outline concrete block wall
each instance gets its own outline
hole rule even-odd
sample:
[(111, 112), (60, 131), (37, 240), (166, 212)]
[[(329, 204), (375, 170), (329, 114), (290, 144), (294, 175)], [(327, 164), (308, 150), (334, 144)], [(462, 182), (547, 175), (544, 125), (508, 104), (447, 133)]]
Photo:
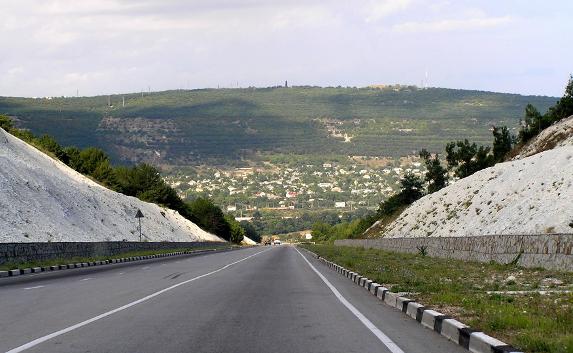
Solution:
[(568, 271), (573, 271), (573, 234), (545, 234), (541, 235), (491, 235), (464, 237), (442, 237), (355, 239), (336, 240), (334, 245), (382, 249), (406, 253), (419, 253), (420, 247), (425, 247), (428, 256), (483, 262), (493, 261), (504, 264), (512, 262), (519, 256), (518, 265), (525, 267), (540, 267)]
[(211, 246), (225, 243), (207, 242), (124, 242), (118, 241), (116, 242), (55, 242), (33, 243), (0, 243), (0, 264), (15, 263), (19, 263), (77, 257), (110, 256), (133, 251), (160, 250), (187, 248), (199, 248)]

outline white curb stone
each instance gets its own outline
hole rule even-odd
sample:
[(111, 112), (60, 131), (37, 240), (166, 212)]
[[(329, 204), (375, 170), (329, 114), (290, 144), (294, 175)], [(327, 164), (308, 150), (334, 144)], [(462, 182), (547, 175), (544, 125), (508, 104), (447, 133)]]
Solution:
[(426, 327), (432, 330), (434, 329), (435, 319), (438, 316), (442, 316), (443, 314), (433, 310), (425, 310), (423, 314), (421, 324)]

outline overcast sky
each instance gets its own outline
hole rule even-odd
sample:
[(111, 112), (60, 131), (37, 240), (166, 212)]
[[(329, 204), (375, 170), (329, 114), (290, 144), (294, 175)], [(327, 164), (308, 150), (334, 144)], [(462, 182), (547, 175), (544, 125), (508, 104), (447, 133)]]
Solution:
[(427, 72), (430, 86), (561, 96), (569, 74), (573, 72), (572, 18), (573, 0), (454, 0), (450, 1), (408, 0), (152, 0), (0, 0), (0, 96), (61, 96), (86, 95), (184, 88), (268, 86), (282, 84), (287, 79), (291, 85), (366, 86), (372, 84), (420, 84)]

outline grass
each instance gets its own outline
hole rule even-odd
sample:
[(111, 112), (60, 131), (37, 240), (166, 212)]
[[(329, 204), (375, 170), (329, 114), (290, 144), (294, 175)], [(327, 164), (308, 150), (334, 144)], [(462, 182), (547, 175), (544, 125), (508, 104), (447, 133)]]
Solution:
[[(573, 294), (560, 292), (541, 295), (538, 290), (573, 290), (573, 273), (541, 269), (527, 269), (512, 265), (488, 264), (436, 258), (411, 254), (395, 253), (377, 249), (367, 249), (335, 246), (331, 245), (305, 245), (305, 247), (338, 264), (361, 274), (389, 288), (394, 292), (407, 292), (407, 296), (501, 340), (528, 352), (573, 353)], [(512, 291), (529, 291), (525, 294), (506, 293)]]
[(167, 249), (155, 250), (147, 250), (126, 252), (108, 256), (77, 257), (65, 257), (48, 260), (14, 263), (6, 263), (0, 265), (0, 270), (5, 271), (18, 268), (20, 269), (38, 267), (50, 266), (54, 265), (98, 261), (103, 261), (118, 258), (122, 258), (152, 255), (188, 251), (205, 250), (222, 248), (228, 246), (225, 244), (221, 245), (216, 245), (205, 247), (188, 247)]

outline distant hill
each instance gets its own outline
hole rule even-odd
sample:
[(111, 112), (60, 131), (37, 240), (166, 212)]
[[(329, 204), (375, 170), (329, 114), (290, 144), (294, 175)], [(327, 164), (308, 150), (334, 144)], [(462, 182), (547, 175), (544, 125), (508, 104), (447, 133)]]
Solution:
[(168, 164), (226, 163), (267, 154), (340, 155), (401, 156), (423, 148), (441, 152), (446, 142), (456, 139), (468, 138), (479, 143), (489, 144), (491, 140), (490, 125), (516, 126), (528, 102), (543, 111), (556, 102), (557, 98), (437, 88), (424, 89), (402, 86), (380, 88), (328, 88), (308, 87), (186, 90), (90, 97), (41, 99), (0, 97), (0, 114), (14, 116), (18, 127), (30, 129), (34, 134), (52, 134), (62, 145), (96, 146), (105, 150), (117, 161), (146, 162)]

